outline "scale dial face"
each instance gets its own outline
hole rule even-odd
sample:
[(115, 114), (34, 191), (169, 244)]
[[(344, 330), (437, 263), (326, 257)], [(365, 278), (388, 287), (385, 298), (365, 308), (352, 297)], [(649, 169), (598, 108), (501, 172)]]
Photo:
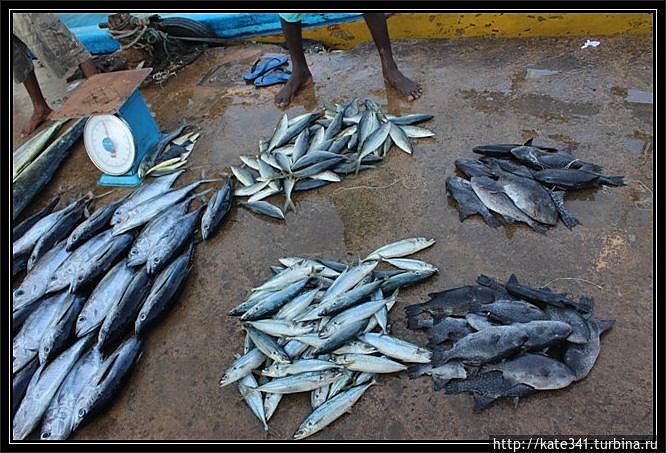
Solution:
[(127, 173), (132, 167), (136, 153), (134, 137), (128, 124), (122, 119), (114, 115), (105, 114), (92, 116), (87, 120), (84, 130), (84, 144), (87, 152), (94, 165), (104, 173), (115, 176)]

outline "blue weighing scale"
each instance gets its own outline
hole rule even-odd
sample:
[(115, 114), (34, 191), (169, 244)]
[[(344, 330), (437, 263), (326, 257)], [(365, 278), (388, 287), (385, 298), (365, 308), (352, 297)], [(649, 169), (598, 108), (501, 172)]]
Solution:
[(83, 133), (85, 149), (92, 162), (102, 173), (98, 181), (99, 186), (135, 187), (143, 182), (138, 173), (138, 168), (145, 155), (157, 144), (162, 134), (138, 88), (143, 79), (151, 72), (150, 68), (136, 70), (122, 71), (94, 75), (84, 81), (51, 117), (55, 119), (88, 116)]

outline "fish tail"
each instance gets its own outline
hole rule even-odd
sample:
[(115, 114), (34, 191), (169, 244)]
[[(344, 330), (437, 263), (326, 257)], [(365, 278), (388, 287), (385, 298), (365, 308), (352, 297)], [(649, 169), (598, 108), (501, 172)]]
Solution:
[(433, 386), (434, 391), (438, 391), (442, 389), (445, 389), (446, 393), (450, 393), (447, 389), (446, 391), (446, 386), (450, 381), (450, 379), (437, 374), (433, 374), (432, 376)]
[(497, 399), (496, 397), (492, 396), (482, 393), (474, 393), (474, 401), (475, 403), (473, 409), (474, 412), (478, 412), (484, 409)]
[(410, 365), (412, 366), (408, 366), (407, 372), (408, 376), (410, 379), (414, 379), (418, 377), (423, 375), (430, 367), (430, 365)]
[(484, 220), (487, 225), (492, 227), (493, 228), (497, 228), (501, 226), (501, 223), (489, 212), (482, 215)]
[(408, 318), (413, 318), (417, 321), (415, 317), (424, 311), (425, 311), (425, 308), (421, 305), (423, 304), (416, 304), (405, 307), (405, 311)]
[(602, 185), (613, 186), (624, 186), (626, 185), (624, 181), (623, 176), (601, 176), (599, 177), (599, 181)]

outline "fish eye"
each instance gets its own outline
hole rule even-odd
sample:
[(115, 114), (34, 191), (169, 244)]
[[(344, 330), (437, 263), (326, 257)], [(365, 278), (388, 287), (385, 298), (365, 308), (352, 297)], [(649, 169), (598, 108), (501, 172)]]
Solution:
[(24, 291), (21, 289), (19, 289), (14, 293), (18, 296), (20, 296), (24, 294)]
[(130, 252), (130, 254), (135, 255), (137, 254), (137, 250), (136, 249), (132, 249)]
[(143, 320), (147, 319), (146, 318), (146, 314), (144, 313), (143, 313), (140, 315), (140, 319)]
[(50, 347), (48, 346), (47, 345), (44, 349), (44, 351), (48, 353), (49, 351), (50, 353)]
[(82, 408), (78, 412), (79, 417), (84, 417), (86, 413), (86, 410)]
[(41, 434), (41, 438), (44, 439), (48, 439), (50, 437), (50, 433), (48, 432), (44, 432)]
[(86, 318), (85, 316), (79, 316), (78, 321), (81, 322), (85, 322)]
[(159, 261), (159, 258), (155, 257), (154, 259), (153, 257), (153, 263), (157, 263), (155, 264), (159, 263), (160, 259)]

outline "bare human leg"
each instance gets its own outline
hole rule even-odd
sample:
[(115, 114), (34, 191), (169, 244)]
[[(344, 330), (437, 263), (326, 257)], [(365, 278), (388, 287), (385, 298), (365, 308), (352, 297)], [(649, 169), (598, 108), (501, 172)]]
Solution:
[(280, 18), (283, 31), (289, 50), (292, 66), (292, 73), (287, 82), (276, 95), (274, 101), (279, 108), (283, 108), (289, 105), (294, 96), (303, 88), (312, 83), (312, 77), (306, 61), (302, 45), (302, 33), (301, 22), (288, 22)]
[(406, 99), (412, 101), (421, 96), (422, 92), (421, 86), (417, 83), (409, 79), (400, 72), (393, 58), (386, 22), (386, 16), (382, 13), (366, 13), (364, 17), (380, 55), (384, 79)]
[(24, 85), (28, 93), (33, 105), (33, 113), (27, 125), (22, 130), (22, 137), (25, 137), (32, 133), (42, 122), (44, 122), (52, 111), (46, 102), (36, 77), (34, 70), (32, 70), (28, 75), (24, 82)]

